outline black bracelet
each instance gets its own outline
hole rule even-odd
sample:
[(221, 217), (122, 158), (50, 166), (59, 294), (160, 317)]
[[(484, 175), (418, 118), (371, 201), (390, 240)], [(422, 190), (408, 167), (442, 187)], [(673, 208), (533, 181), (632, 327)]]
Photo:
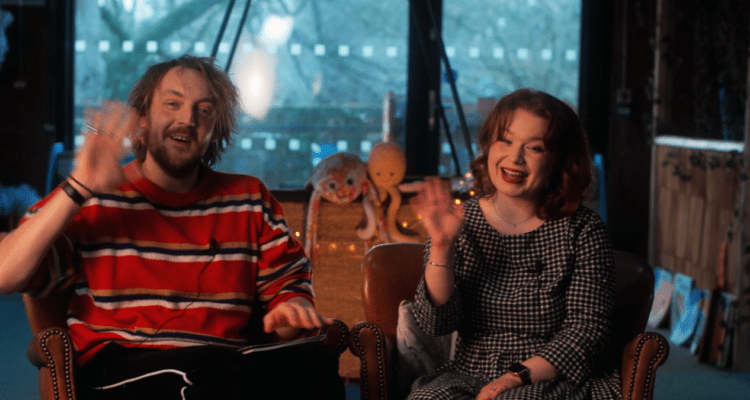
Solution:
[(66, 179), (61, 185), (61, 188), (77, 205), (82, 206), (86, 201), (86, 200), (81, 193), (76, 190)]
[(67, 177), (77, 184), (87, 191), (93, 196), (96, 197), (96, 194), (86, 186), (84, 185), (71, 175), (70, 175)]

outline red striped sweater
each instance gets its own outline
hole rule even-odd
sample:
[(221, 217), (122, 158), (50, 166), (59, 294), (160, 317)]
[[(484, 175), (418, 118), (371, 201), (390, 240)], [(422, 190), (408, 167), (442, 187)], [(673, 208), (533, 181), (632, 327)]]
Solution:
[[(70, 333), (78, 353), (77, 360), (81, 366), (108, 342), (115, 342), (127, 346), (166, 348), (208, 344), (239, 347), (248, 343), (243, 331), (248, 324), (256, 295), (267, 310), (295, 296), (304, 296), (312, 301), (310, 265), (301, 245), (291, 236), (279, 204), (259, 179), (244, 175), (227, 174), (205, 169), (200, 184), (188, 193), (174, 194), (165, 191), (143, 177), (134, 161), (124, 168), (128, 180), (113, 193), (101, 195), (88, 201), (72, 221), (47, 258), (47, 283), (36, 293), (49, 293), (75, 270), (80, 271), (68, 315)], [(46, 202), (49, 196), (30, 209), (27, 218)], [(76, 260), (70, 265), (58, 265), (65, 259)]]

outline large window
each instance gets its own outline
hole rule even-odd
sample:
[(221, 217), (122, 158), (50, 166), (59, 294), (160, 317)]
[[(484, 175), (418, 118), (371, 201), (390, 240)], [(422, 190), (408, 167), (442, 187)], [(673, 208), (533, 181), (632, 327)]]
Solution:
[[(474, 0), (470, 3), (460, 0), (444, 0), (443, 13), (443, 41), (452, 72), (449, 76), (443, 63), (443, 85), (441, 91), (449, 120), (453, 138), (458, 150), (459, 162), (465, 173), (469, 160), (448, 78), (454, 77), (456, 89), (464, 110), (467, 124), (472, 140), (488, 109), (502, 96), (520, 88), (527, 87), (546, 91), (576, 107), (578, 106), (579, 59), (581, 18), (581, 0)], [(441, 174), (456, 174), (448, 140), (443, 139), (441, 160), (439, 170)]]
[[(217, 166), (218, 170), (251, 174), (261, 178), (272, 188), (303, 188), (318, 160), (336, 151), (349, 151), (366, 160), (371, 146), (383, 139), (383, 107), (388, 93), (393, 94), (394, 139), (402, 143), (405, 132), (397, 132), (407, 98), (406, 85), (408, 52), (409, 0), (254, 0), (244, 19), (246, 0), (229, 1), (183, 0), (78, 0), (76, 13), (75, 72), (76, 128), (80, 126), (86, 106), (98, 106), (104, 98), (125, 99), (131, 86), (149, 65), (188, 53), (201, 56), (216, 54), (219, 67), (230, 65), (229, 73), (242, 92), (243, 110), (234, 142)], [(514, 89), (528, 86), (544, 89), (576, 105), (577, 99), (580, 0), (477, 0), (470, 3), (456, 0), (443, 0), (443, 38), (472, 138), (489, 103)], [(462, 172), (456, 170), (446, 137), (440, 162), (440, 174), (464, 172), (469, 159), (449, 84), (441, 89)], [(229, 4), (234, 4), (222, 35), (222, 27)]]
[[(349, 151), (366, 158), (372, 144), (381, 140), (384, 96), (389, 90), (404, 95), (406, 74), (408, 1), (375, 2), (364, 0), (330, 1), (253, 0), (235, 47), (235, 42), (247, 1), (240, 0), (235, 3), (224, 33), (219, 40), (216, 53), (218, 64), (224, 68), (231, 58), (230, 74), (241, 91), (243, 110), (234, 143), (217, 166), (219, 170), (257, 175), (273, 188), (296, 188), (304, 186), (316, 162), (335, 151)], [(78, 0), (76, 29), (76, 102), (79, 126), (84, 107), (98, 105), (104, 97), (125, 99), (130, 87), (149, 65), (187, 53), (207, 57), (213, 52), (229, 2), (196, 0)]]

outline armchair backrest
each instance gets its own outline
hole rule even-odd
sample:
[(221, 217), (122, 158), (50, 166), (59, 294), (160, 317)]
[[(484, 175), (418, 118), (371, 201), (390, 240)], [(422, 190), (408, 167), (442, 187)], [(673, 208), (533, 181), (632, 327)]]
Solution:
[(361, 264), (362, 280), (362, 296), (366, 321), (376, 322), (391, 339), (395, 339), (398, 316), (398, 306), (402, 300), (413, 300), (416, 289), (423, 273), (423, 256), (425, 245), (420, 243), (389, 243), (378, 245), (369, 250), (364, 257)]
[(633, 338), (645, 330), (652, 305), (654, 296), (654, 277), (653, 268), (642, 258), (629, 252), (614, 250), (614, 257), (616, 272), (616, 299), (613, 314), (610, 341), (610, 347), (615, 354), (619, 354), (624, 346)]
[(67, 313), (74, 288), (70, 287), (60, 292), (56, 293), (44, 298), (36, 298), (23, 293), (23, 299), (29, 324), (33, 335), (36, 335), (47, 328), (56, 327), (67, 329)]
[[(416, 243), (388, 243), (373, 247), (364, 257), (362, 263), (362, 293), (365, 316), (368, 321), (376, 322), (391, 339), (395, 338), (399, 304), (403, 299), (412, 300), (423, 271), (423, 260), (424, 244)], [(643, 259), (631, 253), (623, 251), (614, 251), (616, 273), (616, 301), (613, 314), (613, 323), (611, 331), (610, 344), (613, 354), (619, 354), (626, 343), (640, 333), (644, 331), (653, 300), (654, 275), (651, 266)]]

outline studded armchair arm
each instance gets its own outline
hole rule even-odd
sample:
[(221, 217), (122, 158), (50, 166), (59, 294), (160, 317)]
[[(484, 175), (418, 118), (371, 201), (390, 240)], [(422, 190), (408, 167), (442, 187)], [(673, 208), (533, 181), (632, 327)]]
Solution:
[(348, 347), (350, 333), (348, 327), (343, 321), (334, 318), (334, 324), (326, 326), (319, 331), (320, 334), (324, 333), (327, 335), (324, 344), (332, 356), (340, 356)]
[(653, 392), (656, 369), (666, 361), (669, 353), (669, 346), (666, 339), (657, 332), (646, 332), (640, 334), (624, 346), (622, 356), (621, 373), (623, 394), (624, 400), (652, 400)]
[(393, 339), (389, 339), (380, 326), (373, 322), (364, 321), (356, 323), (351, 330), (351, 334), (349, 346), (350, 350), (360, 361), (360, 400), (384, 400), (389, 399), (393, 382), (389, 366), (391, 362), (389, 356), (393, 346), (388, 342)]
[(38, 378), (40, 398), (44, 400), (72, 400), (76, 399), (74, 379), (74, 364), (72, 343), (66, 331), (62, 329), (53, 327), (43, 330), (30, 341), (27, 347), (27, 356), (30, 362), (38, 368)]

